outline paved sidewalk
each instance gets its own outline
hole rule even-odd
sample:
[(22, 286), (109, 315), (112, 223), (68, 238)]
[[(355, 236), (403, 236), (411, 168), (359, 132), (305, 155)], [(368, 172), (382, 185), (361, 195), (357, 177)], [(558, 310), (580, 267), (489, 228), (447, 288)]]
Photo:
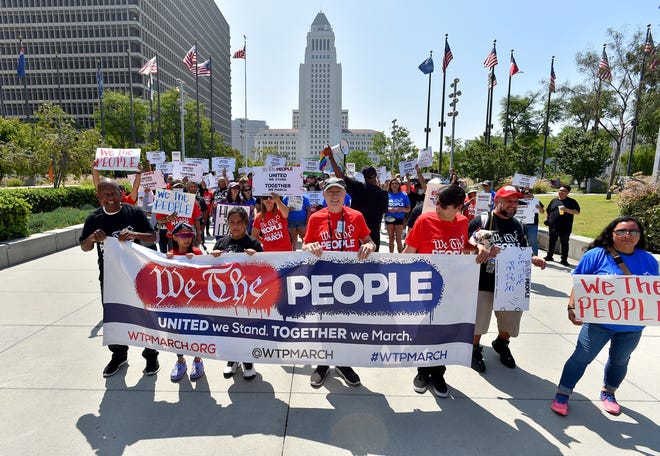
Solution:
[(76, 247), (0, 271), (0, 364), (5, 369), (0, 381), (0, 453), (8, 455), (118, 455), (125, 454), (154, 455), (184, 454), (335, 455), (341, 454), (560, 455), (660, 454), (660, 327), (649, 327), (633, 356), (627, 378), (617, 394), (624, 412), (616, 418), (602, 411), (598, 397), (606, 353), (602, 353), (588, 369), (572, 397), (569, 417), (556, 416), (549, 408), (562, 367), (574, 347), (578, 328), (568, 322), (565, 309), (570, 285), (569, 269), (552, 262), (544, 272), (534, 268), (531, 310), (523, 317), (522, 334), (510, 344), (519, 367), (511, 370), (503, 366), (490, 346), (494, 330), (483, 338), (487, 371), (483, 376), (465, 367), (449, 366), (446, 376), (450, 397), (438, 400), (430, 392), (420, 395), (412, 391), (413, 368), (358, 368), (364, 386), (352, 388), (331, 377), (320, 390), (309, 387), (310, 366), (257, 365), (258, 377), (252, 382), (223, 379), (220, 361), (206, 361), (207, 376), (192, 385), (186, 377), (177, 385), (168, 379), (176, 355), (161, 352), (161, 371), (156, 377), (143, 377), (144, 362), (137, 347), (129, 351), (129, 366), (107, 380), (101, 374), (110, 352), (101, 345), (101, 309), (95, 252), (84, 253)]

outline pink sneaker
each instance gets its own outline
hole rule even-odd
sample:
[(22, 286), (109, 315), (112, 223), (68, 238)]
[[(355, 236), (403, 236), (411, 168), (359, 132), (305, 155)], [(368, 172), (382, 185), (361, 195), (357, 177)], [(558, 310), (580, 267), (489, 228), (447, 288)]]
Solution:
[(554, 401), (551, 406), (552, 411), (560, 415), (565, 416), (568, 414), (568, 402), (569, 396), (565, 395), (566, 394), (557, 393), (555, 397)]
[(610, 392), (606, 391), (600, 391), (600, 398), (602, 402), (603, 407), (607, 412), (611, 414), (616, 415), (620, 414), (620, 407), (615, 398), (614, 394)]

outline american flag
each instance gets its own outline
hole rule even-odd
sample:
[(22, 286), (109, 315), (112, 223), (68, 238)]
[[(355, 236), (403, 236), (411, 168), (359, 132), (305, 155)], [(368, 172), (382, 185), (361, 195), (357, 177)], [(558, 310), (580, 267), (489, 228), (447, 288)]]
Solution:
[(453, 55), (447, 40), (445, 43), (445, 48), (442, 66), (442, 70), (444, 73), (449, 64), (453, 59)]
[(520, 72), (519, 68), (517, 64), (513, 55), (512, 53), (511, 57), (510, 74), (510, 76), (512, 76)]
[(654, 45), (651, 30), (649, 29), (648, 28), (647, 33), (646, 40), (644, 49), (644, 53), (648, 55), (652, 53), (654, 49)]
[(200, 76), (210, 76), (211, 74), (211, 63), (210, 59), (202, 63), (197, 65), (197, 75)]
[(241, 49), (238, 50), (233, 54), (232, 58), (237, 59), (246, 59), (246, 49), (245, 44)]
[(658, 54), (658, 48), (654, 48), (651, 54), (650, 62), (649, 67), (650, 70), (653, 71), (657, 69), (660, 63), (660, 57)]
[(197, 63), (197, 60), (196, 45), (193, 45), (185, 56), (184, 55), (183, 61), (184, 65), (192, 72)]
[(550, 92), (554, 93), (556, 90), (555, 82), (556, 78), (556, 75), (554, 69), (554, 62), (552, 62), (551, 65), (550, 81), (549, 88)]
[(603, 48), (602, 57), (598, 65), (598, 76), (601, 80), (612, 81), (612, 75), (611, 73), (607, 55), (606, 54), (605, 48)]
[(24, 77), (25, 75), (25, 59), (24, 48), (21, 41), (20, 45), (17, 66), (17, 74), (18, 78)]
[(494, 72), (493, 70), (490, 74), (489, 72), (488, 81), (488, 88), (490, 89), (496, 86), (497, 84), (497, 80)]
[(149, 60), (143, 65), (139, 71), (139, 74), (153, 74), (157, 73), (158, 69), (157, 64), (157, 56), (154, 56), (153, 58)]
[(491, 51), (488, 55), (484, 62), (484, 67), (488, 68), (492, 68), (498, 64), (498, 62), (495, 45), (494, 45)]

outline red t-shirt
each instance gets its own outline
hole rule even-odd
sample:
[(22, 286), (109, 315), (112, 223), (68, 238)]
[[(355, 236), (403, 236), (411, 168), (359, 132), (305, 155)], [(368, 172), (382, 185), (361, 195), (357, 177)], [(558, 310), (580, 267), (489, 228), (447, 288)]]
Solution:
[[(198, 248), (197, 247), (193, 247), (193, 249), (192, 253), (195, 255), (203, 255), (203, 252)], [(169, 253), (175, 255), (185, 255), (189, 252), (184, 252), (174, 251), (173, 249), (168, 252)]]
[(122, 202), (131, 205), (135, 205), (136, 203), (136, 201), (131, 198), (130, 194), (126, 194), (121, 200)]
[(416, 249), (419, 254), (433, 254), (437, 253), (452, 254), (461, 254), (465, 246), (468, 239), (468, 221), (466, 217), (457, 213), (455, 220), (450, 222), (444, 221), (440, 219), (435, 211), (422, 213), (416, 221), (412, 229), (406, 237), (406, 245)]
[[(465, 209), (463, 213), (463, 215), (467, 217), (469, 223), (476, 215), (476, 199), (475, 197)], [(467, 197), (464, 203), (468, 203), (469, 199)]]
[(257, 228), (260, 232), (258, 237), (262, 244), (264, 252), (283, 251), (291, 251), (292, 249), (290, 238), (289, 238), (287, 218), (283, 216), (279, 209), (274, 215), (271, 211), (258, 213), (254, 220), (253, 227)]
[[(195, 225), (195, 221), (201, 217), (202, 213), (198, 203), (195, 201), (193, 209), (192, 217), (189, 218), (187, 217), (178, 216), (166, 224), (166, 227), (168, 231), (167, 236), (169, 238), (171, 238), (171, 233), (173, 229), (178, 223), (183, 222), (187, 223), (194, 227)], [(157, 220), (167, 217), (167, 214), (157, 214)]]
[[(352, 251), (357, 252), (360, 247), (360, 240), (370, 235), (370, 230), (367, 225), (362, 214), (354, 209), (344, 206), (341, 212), (335, 213), (330, 213), (328, 207), (316, 212), (310, 216), (307, 226), (307, 230), (304, 239), (304, 243), (319, 242), (323, 251)], [(343, 231), (341, 225), (343, 219)]]

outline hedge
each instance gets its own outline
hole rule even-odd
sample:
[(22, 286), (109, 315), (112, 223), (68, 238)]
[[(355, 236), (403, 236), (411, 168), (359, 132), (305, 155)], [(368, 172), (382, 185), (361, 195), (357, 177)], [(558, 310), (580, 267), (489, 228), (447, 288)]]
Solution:
[(19, 188), (2, 190), (1, 196), (9, 194), (22, 199), (28, 203), (31, 207), (32, 213), (50, 212), (60, 207), (73, 207), (78, 208), (84, 205), (89, 205), (98, 206), (98, 202), (95, 195), (95, 189), (91, 186), (78, 186), (74, 187), (46, 188)]
[(644, 224), (649, 245), (648, 250), (653, 253), (660, 253), (660, 185), (641, 182), (629, 182), (623, 191), (619, 193), (619, 197), (620, 215), (626, 215), (635, 216)]
[(13, 195), (9, 192), (1, 194), (0, 203), (0, 240), (5, 240), (25, 237), (29, 236), (29, 218), (31, 210), (30, 204), (23, 199)]

